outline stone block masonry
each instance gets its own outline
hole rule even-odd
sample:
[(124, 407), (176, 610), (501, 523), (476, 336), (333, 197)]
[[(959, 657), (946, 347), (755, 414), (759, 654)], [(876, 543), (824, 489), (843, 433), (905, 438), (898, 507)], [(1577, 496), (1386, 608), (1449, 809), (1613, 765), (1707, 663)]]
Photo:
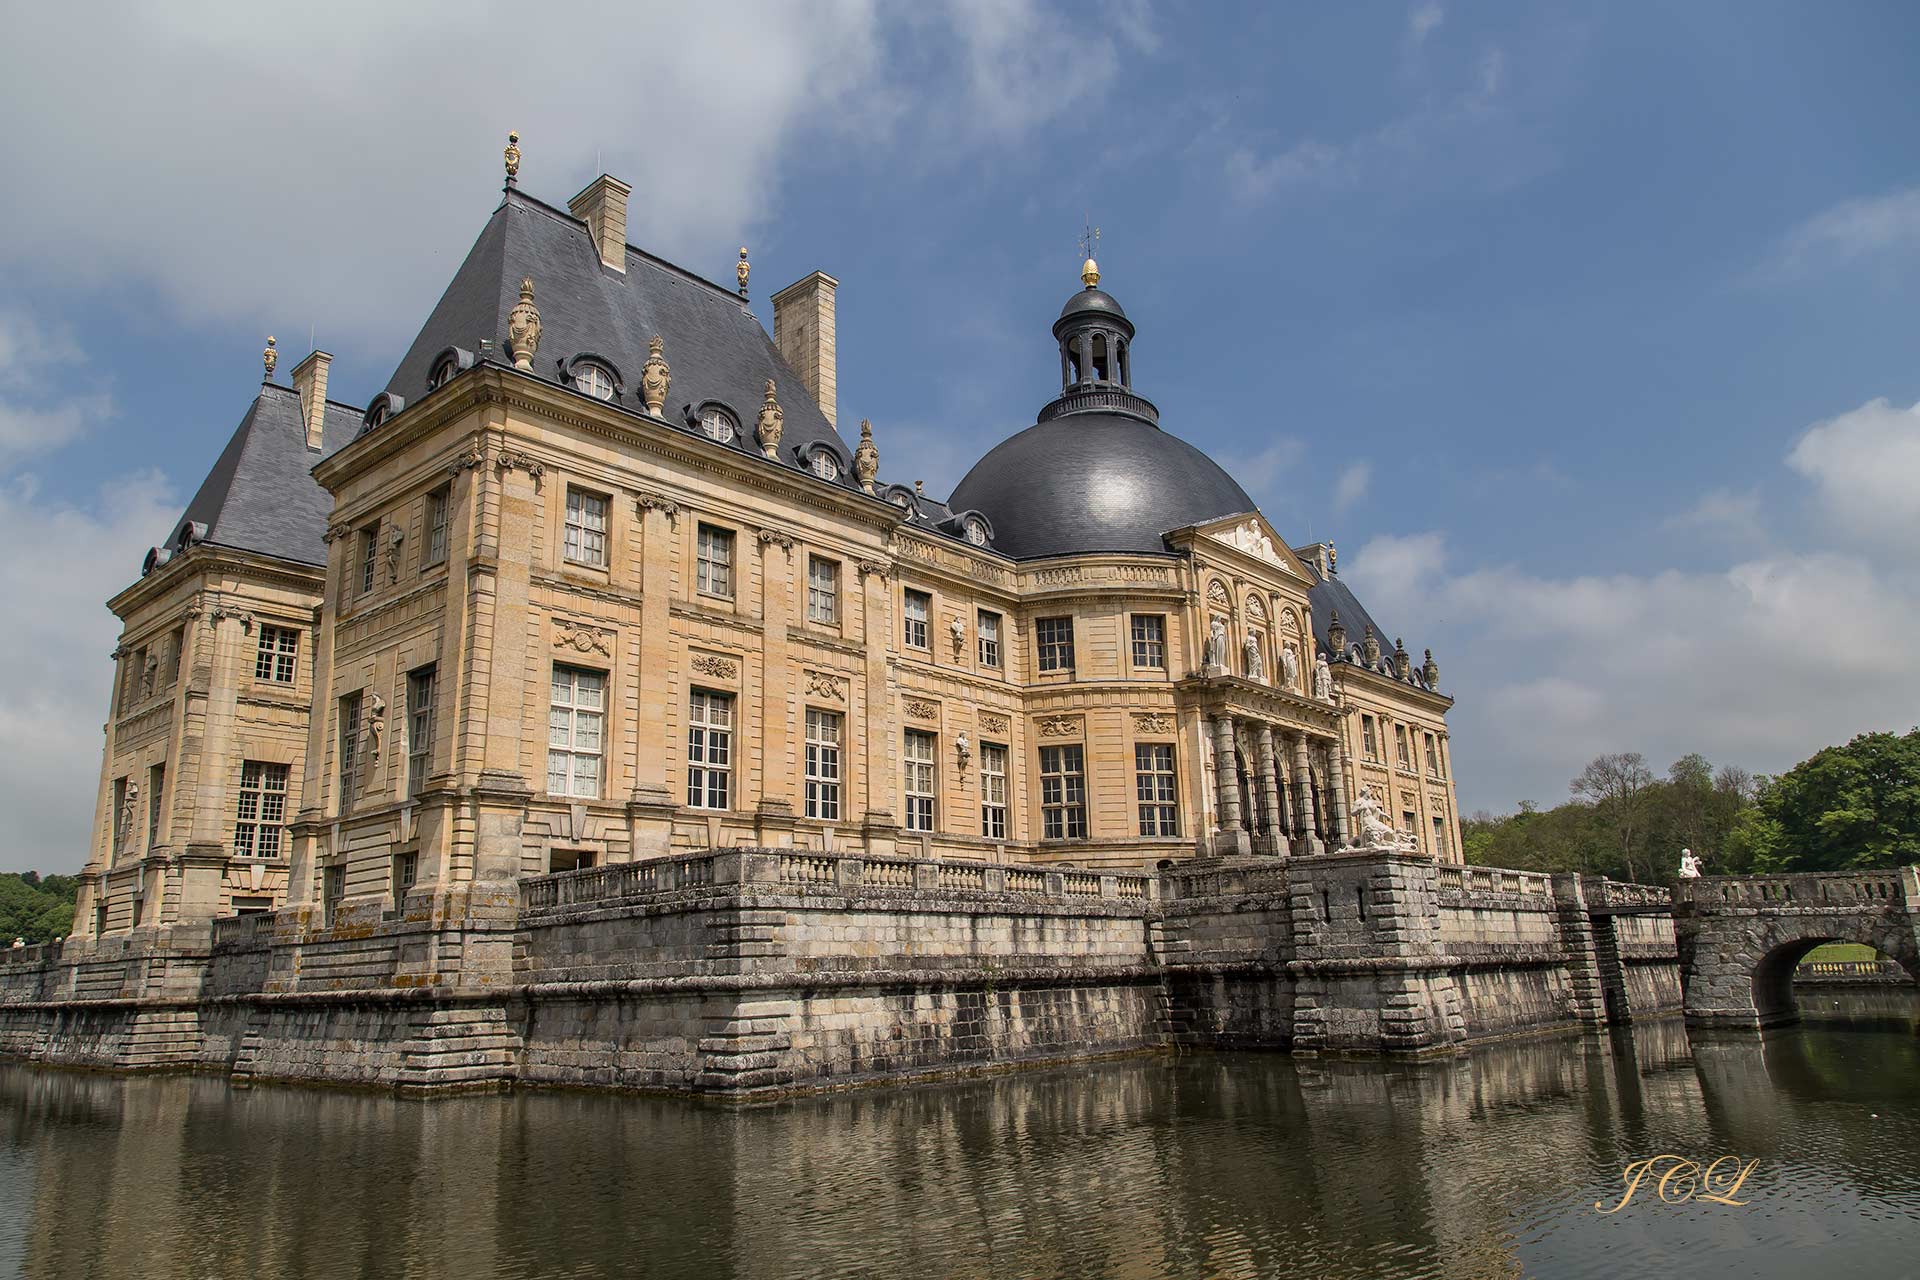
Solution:
[[(621, 863), (558, 874), (336, 903), (0, 954), (0, 1054), (31, 1061), (135, 1070), (223, 1071), (238, 1083), (284, 1080), (435, 1092), (520, 1085), (641, 1089), (748, 1097), (1167, 1049), (1266, 1048), (1306, 1053), (1430, 1054), (1501, 1034), (1594, 1024), (1607, 1019), (1595, 936), (1614, 927), (1586, 909), (1605, 888), (1521, 873), (1439, 866), (1422, 856), (1378, 851), (1188, 863), (1155, 876), (780, 849), (741, 849)], [(1643, 916), (1615, 948), (1642, 976), (1673, 972), (1672, 931)], [(1622, 1009), (1658, 1004), (1651, 977)]]

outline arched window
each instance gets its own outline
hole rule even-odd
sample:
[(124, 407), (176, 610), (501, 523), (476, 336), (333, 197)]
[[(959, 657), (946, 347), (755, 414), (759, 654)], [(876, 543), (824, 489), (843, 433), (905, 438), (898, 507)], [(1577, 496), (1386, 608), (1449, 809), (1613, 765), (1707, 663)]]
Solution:
[(597, 364), (589, 362), (583, 362), (576, 365), (571, 373), (575, 389), (600, 400), (612, 400), (615, 394), (614, 380), (607, 370)]
[(429, 381), (429, 390), (437, 390), (451, 380), (457, 371), (457, 363), (454, 358), (448, 357), (439, 362), (435, 367)]
[(700, 429), (708, 438), (722, 444), (731, 444), (738, 437), (738, 423), (730, 411), (716, 403), (710, 403), (701, 409), (699, 416)]

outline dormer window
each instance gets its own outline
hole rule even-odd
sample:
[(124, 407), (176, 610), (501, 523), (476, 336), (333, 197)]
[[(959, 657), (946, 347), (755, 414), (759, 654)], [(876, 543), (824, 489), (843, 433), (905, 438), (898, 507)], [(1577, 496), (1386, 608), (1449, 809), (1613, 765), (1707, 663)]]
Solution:
[(374, 398), (363, 418), (362, 434), (383, 425), (404, 408), (404, 398), (390, 392), (384, 392)]
[(963, 537), (969, 544), (979, 547), (987, 546), (988, 534), (984, 522), (977, 518), (968, 518), (963, 525)]
[(731, 444), (738, 436), (738, 422), (727, 409), (717, 404), (709, 404), (700, 410), (699, 421), (700, 429), (709, 439), (722, 444)]
[(426, 389), (430, 393), (449, 383), (460, 372), (473, 367), (475, 360), (473, 352), (457, 347), (448, 347), (435, 357), (430, 367), (431, 371)]
[(611, 400), (614, 395), (614, 383), (608, 372), (596, 364), (581, 364), (574, 369), (573, 380), (575, 389), (600, 400)]
[(443, 386), (453, 378), (457, 370), (456, 361), (450, 357), (441, 361), (435, 366), (429, 381), (429, 390), (436, 390)]
[(838, 463), (830, 453), (820, 449), (813, 454), (810, 465), (811, 469), (815, 475), (830, 482), (838, 479), (840, 472)]
[(388, 420), (389, 412), (386, 402), (382, 400), (371, 407), (367, 414), (366, 425), (370, 428), (381, 426)]

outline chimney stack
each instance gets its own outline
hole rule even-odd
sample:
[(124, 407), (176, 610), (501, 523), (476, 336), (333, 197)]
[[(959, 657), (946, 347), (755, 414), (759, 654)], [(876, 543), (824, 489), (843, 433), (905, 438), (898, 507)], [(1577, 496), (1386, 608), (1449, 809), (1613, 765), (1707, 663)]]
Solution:
[(774, 339), (778, 350), (812, 395), (830, 425), (837, 425), (837, 391), (835, 303), (838, 280), (817, 270), (806, 277), (773, 295)]
[(294, 388), (299, 396), (306, 433), (306, 441), (308, 449), (318, 451), (323, 448), (323, 430), (329, 365), (333, 357), (324, 351), (315, 350), (295, 367), (291, 375)]
[(628, 200), (632, 187), (603, 173), (568, 202), (572, 215), (586, 223), (603, 265), (624, 274), (626, 267), (627, 221)]

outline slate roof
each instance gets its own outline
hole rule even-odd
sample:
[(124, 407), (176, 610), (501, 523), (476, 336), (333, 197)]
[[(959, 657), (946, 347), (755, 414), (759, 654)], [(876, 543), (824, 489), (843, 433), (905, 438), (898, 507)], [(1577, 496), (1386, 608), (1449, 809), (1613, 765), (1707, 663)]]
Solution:
[(257, 397), (163, 545), (169, 553), (184, 549), (183, 536), (189, 525), (198, 525), (193, 541), (244, 550), (311, 565), (324, 565), (327, 557), (323, 537), (332, 504), (331, 497), (311, 476), (313, 465), (355, 437), (363, 415), (358, 408), (328, 401), (323, 421), (323, 448), (310, 451), (298, 394), (289, 388), (268, 382)]
[[(1331, 662), (1344, 661), (1364, 668), (1363, 644), (1366, 627), (1371, 626), (1380, 646), (1381, 656), (1378, 664), (1369, 669), (1388, 679), (1400, 680), (1393, 663), (1394, 645), (1400, 636), (1383, 629), (1337, 575), (1325, 575), (1312, 557), (1303, 557), (1316, 580), (1308, 591), (1317, 651), (1328, 654)], [(1338, 612), (1346, 637), (1346, 653), (1335, 654), (1328, 636), (1334, 610)], [(1421, 662), (1412, 663), (1411, 676), (1403, 682), (1420, 689), (1428, 689), (1421, 674)]]
[(584, 222), (510, 187), (387, 384), (386, 393), (403, 401), (400, 411), (426, 397), (431, 372), (441, 354), (454, 347), (499, 364), (511, 364), (507, 346), (508, 316), (518, 301), (521, 279), (531, 277), (543, 329), (532, 372), (543, 380), (566, 386), (565, 363), (587, 353), (613, 368), (619, 386), (613, 402), (631, 411), (644, 411), (638, 384), (652, 336), (661, 336), (672, 380), (663, 416), (676, 425), (709, 400), (729, 408), (740, 428), (733, 448), (759, 455), (752, 435), (770, 377), (784, 416), (779, 463), (799, 471), (809, 445), (825, 445), (839, 461), (840, 487), (857, 487), (852, 478), (852, 451), (828, 422), (798, 376), (787, 366), (759, 321), (738, 294), (627, 245), (625, 275), (604, 266)]

